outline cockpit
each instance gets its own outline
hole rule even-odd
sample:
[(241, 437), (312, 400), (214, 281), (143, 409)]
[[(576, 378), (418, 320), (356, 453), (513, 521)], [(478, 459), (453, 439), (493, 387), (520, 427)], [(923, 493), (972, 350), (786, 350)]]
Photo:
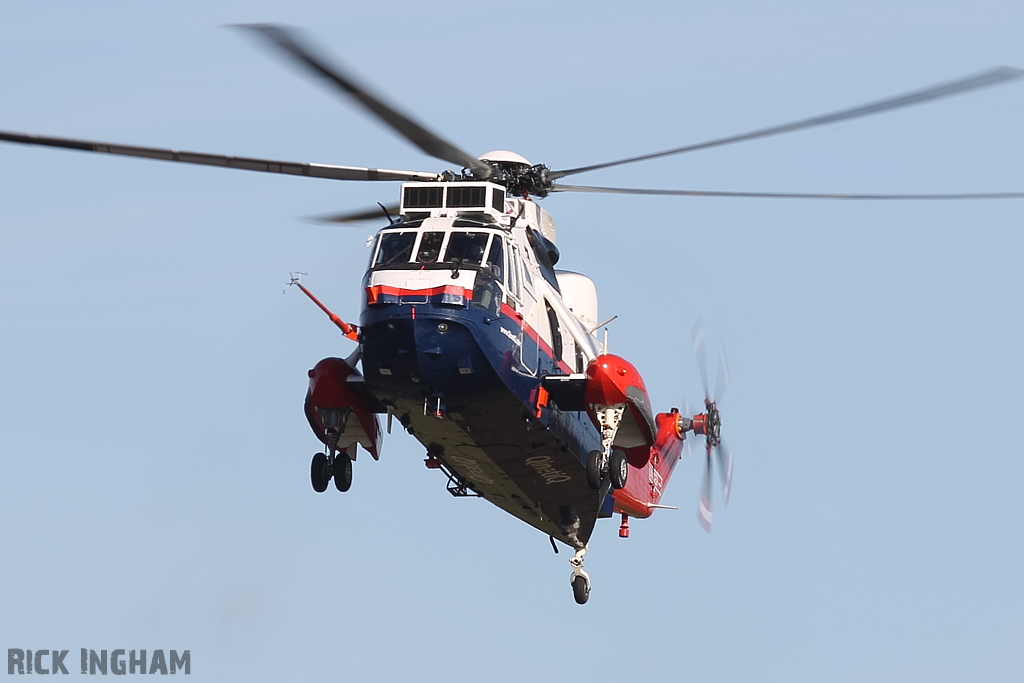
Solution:
[[(442, 305), (451, 305), (459, 300), (497, 316), (503, 302), (518, 309), (520, 298), (520, 281), (517, 251), (506, 232), (496, 227), (464, 219), (452, 220), (427, 219), (423, 221), (386, 228), (379, 233), (370, 264), (370, 284), (392, 284), (399, 286), (403, 291), (397, 303), (426, 302), (429, 292), (443, 291), (439, 300)], [(390, 301), (382, 289), (382, 298), (375, 298), (373, 302), (383, 304)], [(456, 287), (461, 295), (446, 294)]]
[(454, 228), (443, 230), (424, 230), (412, 228), (398, 228), (381, 231), (370, 268), (393, 270), (401, 269), (422, 270), (445, 268), (457, 271), (464, 268), (474, 270), (487, 269), (496, 280), (503, 281), (504, 267), (504, 250), (502, 233), (496, 230)]

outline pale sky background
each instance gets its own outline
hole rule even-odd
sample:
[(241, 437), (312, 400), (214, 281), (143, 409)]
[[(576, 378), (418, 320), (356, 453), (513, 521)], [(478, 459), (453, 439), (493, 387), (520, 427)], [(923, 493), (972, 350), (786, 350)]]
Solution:
[[(343, 317), (354, 320), (369, 228), (311, 226), (300, 217), (397, 200), (398, 186), (290, 178), (4, 145), (0, 156), (0, 648), (70, 649), (69, 670), (78, 676), (77, 648), (191, 649), (193, 681), (636, 680), (1018, 681), (1024, 678), (1024, 533), (1022, 403), (1024, 201), (896, 204), (585, 196), (549, 197), (565, 266), (595, 278), (613, 349), (639, 367), (659, 411), (701, 395), (688, 332), (699, 315), (728, 347), (733, 381), (723, 406), (724, 433), (737, 459), (733, 498), (709, 537), (695, 521), (701, 462), (692, 457), (679, 466), (663, 501), (681, 507), (632, 524), (632, 538), (618, 539), (616, 519), (600, 523), (586, 558), (594, 589), (585, 608), (572, 602), (567, 552), (555, 556), (545, 536), (480, 500), (453, 500), (411, 436), (390, 434), (379, 463), (360, 454), (351, 493), (313, 493), (308, 462), (319, 445), (301, 413), (307, 369), (324, 356), (347, 355), (353, 346), (296, 290), (281, 295), (289, 270), (306, 271), (306, 284)], [(1024, 5), (1016, 1), (654, 3), (314, 2), (0, 2), (0, 129), (303, 161), (431, 170), (443, 168), (227, 23), (272, 20), (308, 28), (317, 43), (410, 113), (474, 154), (503, 147), (558, 169), (648, 152), (823, 113), (1006, 64), (1024, 67)], [(1024, 191), (1024, 82), (934, 104), (777, 138), (579, 176), (579, 183), (726, 190), (833, 192)]]

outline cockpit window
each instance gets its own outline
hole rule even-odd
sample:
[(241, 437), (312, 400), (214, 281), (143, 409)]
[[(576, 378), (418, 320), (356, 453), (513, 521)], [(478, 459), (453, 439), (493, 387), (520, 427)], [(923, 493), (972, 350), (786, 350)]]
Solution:
[(444, 262), (478, 265), (482, 263), (489, 233), (484, 232), (451, 232)]
[(503, 283), (504, 261), (503, 245), (501, 237), (496, 235), (492, 243), (490, 251), (487, 258), (487, 263), (491, 268), (496, 280)]
[(418, 234), (414, 231), (382, 234), (376, 260), (374, 264), (375, 267), (396, 265), (408, 262), (411, 258), (413, 245)]
[(417, 263), (435, 263), (438, 259), (446, 232), (441, 231), (423, 232), (421, 239), (419, 248), (416, 259)]
[(482, 267), (495, 278), (504, 284), (506, 266), (502, 235), (491, 230), (408, 230), (404, 227), (385, 230), (378, 234), (371, 268), (407, 269), (458, 268), (466, 267), (475, 270)]

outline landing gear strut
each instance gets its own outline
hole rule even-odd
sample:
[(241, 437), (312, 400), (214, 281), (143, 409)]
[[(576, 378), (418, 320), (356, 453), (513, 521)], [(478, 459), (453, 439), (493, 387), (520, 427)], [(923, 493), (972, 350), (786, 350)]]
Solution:
[(588, 454), (587, 465), (587, 481), (591, 488), (599, 490), (605, 474), (607, 473), (613, 488), (617, 490), (625, 487), (628, 471), (628, 465), (625, 453), (612, 447), (618, 429), (626, 408), (625, 403), (611, 406), (593, 406), (600, 426), (602, 439), (601, 451), (594, 450)]
[(588, 600), (591, 587), (590, 577), (583, 568), (583, 562), (584, 556), (587, 550), (587, 546), (578, 549), (570, 562), (573, 568), (573, 572), (570, 578), (573, 591), (574, 598), (577, 604), (585, 604)]

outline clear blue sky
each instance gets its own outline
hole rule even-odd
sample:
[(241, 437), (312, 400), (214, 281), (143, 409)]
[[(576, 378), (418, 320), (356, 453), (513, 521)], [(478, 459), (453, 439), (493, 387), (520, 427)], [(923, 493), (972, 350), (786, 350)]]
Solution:
[[(708, 537), (695, 521), (701, 461), (683, 461), (668, 488), (663, 510), (620, 541), (613, 519), (599, 525), (586, 560), (595, 585), (587, 607), (572, 603), (566, 553), (554, 556), (544, 536), (480, 500), (452, 500), (411, 436), (391, 434), (379, 463), (360, 455), (351, 493), (314, 495), (307, 474), (317, 443), (301, 414), (307, 369), (324, 356), (348, 354), (352, 345), (298, 292), (281, 293), (289, 270), (306, 271), (305, 282), (343, 317), (355, 318), (368, 229), (311, 226), (298, 218), (397, 199), (397, 185), (332, 183), (0, 145), (0, 643), (0, 647), (72, 649), (68, 662), (77, 673), (77, 648), (191, 648), (194, 680), (624, 680), (1017, 681), (1024, 675), (1022, 387), (1024, 202), (880, 204), (583, 196), (550, 197), (565, 265), (596, 280), (613, 350), (638, 365), (660, 410), (701, 396), (688, 333), (698, 315), (728, 344), (733, 382), (723, 407), (724, 432), (737, 460), (732, 502)], [(978, 0), (949, 2), (609, 3), (376, 2), (4, 3), (0, 29), (0, 128), (303, 161), (432, 170), (442, 168), (226, 23), (270, 20), (308, 27), (318, 43), (429, 125), (475, 154), (499, 147), (562, 168), (695, 142), (857, 104), (1004, 64), (1024, 66), (1024, 4)], [(581, 183), (708, 189), (827, 192), (1011, 191), (1024, 189), (1024, 83), (803, 133), (582, 176)]]

